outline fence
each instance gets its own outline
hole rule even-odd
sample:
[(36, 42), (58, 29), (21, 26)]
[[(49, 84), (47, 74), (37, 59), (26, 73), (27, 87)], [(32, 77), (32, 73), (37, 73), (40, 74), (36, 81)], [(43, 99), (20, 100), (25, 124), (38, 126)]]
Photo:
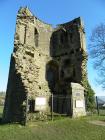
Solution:
[(105, 96), (96, 96), (96, 104), (97, 114), (100, 115), (105, 115)]
[[(57, 119), (59, 117), (63, 117), (70, 116), (68, 117), (72, 116), (72, 108), (71, 104), (72, 100), (70, 95), (62, 94), (64, 95), (52, 95), (51, 97), (47, 96), (49, 97), (44, 97), (48, 99), (48, 104), (50, 111), (49, 109), (49, 113), (47, 112), (48, 114), (45, 115), (45, 114), (40, 114), (40, 111), (35, 111), (35, 108), (33, 108), (37, 105), (36, 104), (35, 102), (37, 101), (32, 100), (34, 101), (30, 101), (30, 105), (32, 105), (28, 107), (27, 116), (31, 114), (32, 114), (32, 120), (34, 117), (37, 121), (38, 119), (36, 118), (40, 117), (40, 115), (43, 117), (41, 118), (43, 121), (43, 118), (50, 119), (50, 120)], [(90, 115), (94, 114), (103, 115), (105, 116), (105, 96), (97, 96), (95, 97), (95, 101), (94, 108), (92, 110), (88, 110), (87, 107), (87, 103), (86, 101), (86, 106), (87, 116), (88, 114)], [(3, 108), (3, 104), (1, 105), (0, 106), (0, 117), (2, 117)], [(29, 109), (32, 111), (31, 113), (29, 110)]]
[[(68, 117), (66, 116), (72, 117), (73, 110), (72, 107), (72, 98), (71, 96), (66, 94), (58, 95), (54, 94), (56, 95), (53, 95), (50, 97), (49, 104), (50, 111), (49, 112), (47, 115), (48, 119), (52, 120), (56, 118), (57, 119), (59, 117)], [(85, 106), (87, 114), (88, 115), (94, 115), (92, 114), (101, 115), (105, 115), (105, 96), (98, 96), (94, 97), (89, 97), (91, 102), (92, 100), (94, 101), (94, 105), (90, 107), (90, 109), (88, 109), (89, 107), (87, 102), (87, 98), (85, 96)], [(42, 114), (40, 115), (44, 117), (40, 118), (43, 120), (43, 118), (45, 118), (44, 114)], [(46, 97), (45, 95), (45, 98), (47, 98), (50, 96)], [(35, 101), (32, 102), (35, 103)], [(33, 106), (35, 106), (34, 103)], [(31, 109), (34, 110), (34, 109), (35, 108)], [(43, 97), (44, 99), (44, 96)]]
[[(58, 117), (67, 116), (71, 116), (71, 99), (70, 95), (65, 95), (66, 94), (62, 95), (53, 95), (49, 97), (49, 96), (36, 97), (36, 99), (34, 100), (30, 100), (29, 103), (31, 104), (28, 104), (28, 108), (27, 111), (28, 109), (27, 115), (30, 117), (27, 119), (33, 120), (34, 117), (36, 121), (37, 120), (41, 119), (42, 120), (46, 118), (48, 119), (52, 119), (53, 120), (54, 118), (60, 116)], [(49, 108), (48, 110), (50, 111), (46, 112), (47, 111), (46, 109), (46, 105), (48, 109)]]

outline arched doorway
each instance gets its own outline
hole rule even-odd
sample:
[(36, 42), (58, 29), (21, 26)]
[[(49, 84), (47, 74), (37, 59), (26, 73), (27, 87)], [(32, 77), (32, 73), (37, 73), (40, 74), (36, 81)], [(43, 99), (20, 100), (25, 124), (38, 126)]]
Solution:
[(56, 61), (51, 60), (51, 61), (48, 62), (46, 66), (46, 79), (48, 82), (49, 87), (52, 93), (55, 94), (56, 94), (56, 86), (59, 79), (59, 67)]

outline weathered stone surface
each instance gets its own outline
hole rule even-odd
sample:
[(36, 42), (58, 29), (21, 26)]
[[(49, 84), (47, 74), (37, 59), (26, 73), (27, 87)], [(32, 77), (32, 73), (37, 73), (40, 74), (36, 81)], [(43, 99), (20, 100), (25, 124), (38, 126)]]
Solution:
[(71, 83), (72, 93), (72, 115), (75, 119), (75, 117), (85, 116), (86, 115), (85, 104), (84, 90), (85, 90), (80, 84), (76, 83)]
[[(26, 107), (29, 107), (29, 110), (34, 113), (35, 98), (43, 96), (47, 98), (46, 112), (50, 111), (51, 105), (50, 100), (51, 94), (64, 96), (69, 95), (71, 98), (72, 92), (72, 86), (70, 86), (70, 82), (78, 83), (84, 86), (84, 82), (87, 78), (86, 67), (86, 61), (87, 55), (86, 57), (85, 42), (85, 36), (83, 24), (80, 18), (75, 19), (72, 21), (64, 24), (58, 25), (57, 29), (53, 29), (51, 25), (45, 23), (40, 20), (31, 13), (28, 8), (21, 8), (18, 13), (17, 18), (16, 26), (16, 30), (14, 42), (14, 49), (11, 58), (10, 68), (6, 96), (4, 111), (3, 116), (3, 120), (9, 122), (17, 121), (21, 121), (24, 117), (24, 113), (23, 104), (25, 103)], [(83, 99), (84, 94), (83, 89), (79, 98)], [(73, 91), (76, 88), (73, 87)], [(71, 105), (71, 100), (70, 103)]]

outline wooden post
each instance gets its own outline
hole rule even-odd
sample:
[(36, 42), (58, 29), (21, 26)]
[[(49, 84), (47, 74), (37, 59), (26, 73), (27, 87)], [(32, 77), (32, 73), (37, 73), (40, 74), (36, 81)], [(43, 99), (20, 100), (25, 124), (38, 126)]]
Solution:
[(53, 93), (51, 96), (51, 119), (53, 122)]
[(27, 92), (26, 101), (26, 108), (25, 121), (25, 125), (27, 125), (27, 121), (28, 111), (28, 94)]
[(99, 108), (98, 101), (98, 97), (96, 95), (96, 99), (97, 111), (97, 112), (99, 116)]

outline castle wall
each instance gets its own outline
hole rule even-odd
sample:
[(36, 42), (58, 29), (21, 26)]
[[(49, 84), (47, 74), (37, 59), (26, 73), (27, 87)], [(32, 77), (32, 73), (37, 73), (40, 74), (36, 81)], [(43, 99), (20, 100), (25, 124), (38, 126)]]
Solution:
[[(28, 8), (21, 8), (18, 13), (17, 18), (16, 25), (16, 29), (14, 41), (14, 49), (11, 58), (10, 69), (8, 81), (6, 96), (4, 111), (3, 116), (4, 121), (11, 122), (15, 121), (17, 122), (25, 119), (24, 112), (26, 113), (26, 108), (29, 111), (35, 111), (35, 101), (40, 99), (36, 97), (43, 97), (44, 103), (46, 97), (46, 104), (43, 108), (43, 111), (50, 111), (51, 107), (50, 100), (51, 94), (57, 95), (60, 94), (64, 95), (64, 97), (69, 95), (71, 97), (72, 93), (71, 86), (71, 82), (78, 83), (84, 86), (83, 84), (86, 79), (87, 74), (86, 71), (86, 51), (84, 37), (85, 39), (83, 24), (80, 18), (78, 18), (70, 22), (60, 25), (55, 29), (52, 28), (51, 25), (45, 23), (41, 21), (37, 18), (30, 12)], [(36, 108), (39, 109), (38, 105)]]
[(50, 36), (51, 36), (52, 31), (52, 27), (42, 22), (31, 14), (28, 9), (23, 8), (18, 12), (16, 26), (16, 30), (14, 42), (14, 49), (11, 58), (10, 70), (7, 88), (6, 99), (4, 113), (4, 119), (8, 121), (8, 120), (13, 121), (18, 121), (18, 119), (23, 119), (18, 116), (22, 116), (22, 108), (23, 104), (26, 103), (27, 97), (27, 95), (30, 100), (35, 98), (37, 96), (49, 95), (51, 94), (48, 87), (48, 84), (45, 77), (46, 65), (47, 61), (51, 59), (49, 55)]

